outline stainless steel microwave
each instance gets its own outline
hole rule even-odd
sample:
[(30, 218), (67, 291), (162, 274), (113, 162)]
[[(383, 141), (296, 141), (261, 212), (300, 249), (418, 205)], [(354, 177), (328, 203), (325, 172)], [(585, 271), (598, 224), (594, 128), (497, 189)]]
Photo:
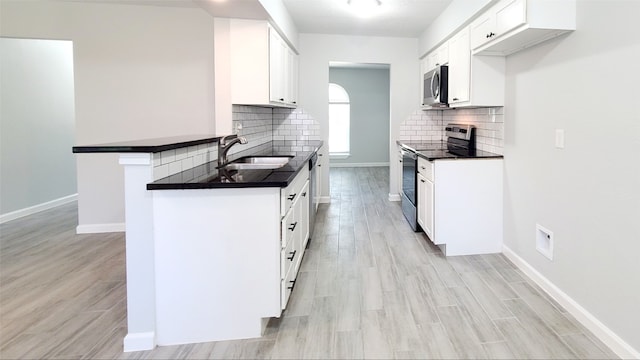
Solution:
[(424, 106), (439, 107), (448, 107), (448, 65), (443, 65), (435, 68), (436, 69), (431, 70), (424, 74), (423, 86), (424, 88), (424, 95), (423, 104)]

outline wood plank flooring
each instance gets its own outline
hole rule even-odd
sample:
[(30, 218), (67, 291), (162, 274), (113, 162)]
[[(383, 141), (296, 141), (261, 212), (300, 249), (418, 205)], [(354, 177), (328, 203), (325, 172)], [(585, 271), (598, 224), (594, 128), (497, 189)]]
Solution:
[(422, 233), (413, 233), (402, 216), (399, 204), (387, 201), (389, 169), (375, 168), (331, 168), (331, 203), (320, 206), (315, 230), (287, 310), (280, 319), (272, 319), (263, 338), (162, 347), (151, 351), (122, 353), (122, 340), (126, 332), (126, 301), (124, 243), (124, 234), (75, 235), (77, 212), (75, 203), (0, 225), (0, 359), (211, 359), (258, 358), (287, 359), (496, 358), (579, 358), (608, 359), (616, 356), (505, 258), (499, 254), (445, 258)]

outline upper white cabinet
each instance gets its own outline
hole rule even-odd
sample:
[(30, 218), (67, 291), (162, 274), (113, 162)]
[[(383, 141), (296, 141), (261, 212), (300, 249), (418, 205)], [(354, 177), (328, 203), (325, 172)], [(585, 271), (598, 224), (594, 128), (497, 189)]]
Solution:
[(255, 105), (285, 107), (295, 107), (297, 103), (297, 78), (298, 62), (297, 55), (282, 38), (266, 21), (237, 19), (231, 19), (230, 23), (229, 36), (231, 96), (231, 103), (236, 104)]
[(576, 28), (576, 12), (574, 0), (551, 1), (547, 0), (501, 0), (482, 14), (471, 23), (471, 48), (474, 54), (505, 56), (534, 45)]
[(450, 104), (465, 102), (469, 101), (470, 95), (471, 54), (469, 44), (469, 28), (466, 27), (452, 37), (449, 43), (449, 60), (449, 72), (448, 95)]
[(505, 66), (505, 58), (492, 56), (471, 56), (470, 45), (470, 27), (466, 26), (449, 40), (449, 75), (448, 90), (449, 106), (453, 108), (466, 107), (477, 107), (504, 106)]
[(423, 74), (426, 72), (431, 70), (437, 67), (442, 65), (446, 65), (449, 61), (449, 45), (448, 41), (441, 45), (433, 51), (426, 55), (423, 61)]

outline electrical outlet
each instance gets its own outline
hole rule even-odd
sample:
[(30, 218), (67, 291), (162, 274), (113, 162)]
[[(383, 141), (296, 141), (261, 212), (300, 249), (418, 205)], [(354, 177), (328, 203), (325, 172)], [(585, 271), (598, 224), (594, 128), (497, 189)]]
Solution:
[(536, 250), (542, 254), (550, 260), (553, 260), (553, 254), (554, 242), (553, 233), (549, 230), (538, 224), (536, 224)]

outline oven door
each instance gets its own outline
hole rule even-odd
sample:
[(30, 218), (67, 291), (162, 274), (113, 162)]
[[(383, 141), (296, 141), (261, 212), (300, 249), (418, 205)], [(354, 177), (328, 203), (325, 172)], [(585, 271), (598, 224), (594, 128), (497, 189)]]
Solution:
[(416, 179), (417, 175), (416, 171), (417, 165), (417, 155), (411, 151), (405, 149), (401, 149), (402, 161), (402, 182), (401, 205), (403, 214), (413, 231), (418, 231), (417, 214), (417, 184)]
[(402, 174), (402, 191), (409, 201), (415, 206), (417, 197), (416, 190), (416, 178), (417, 156), (416, 154), (410, 151), (402, 149), (401, 151), (402, 155), (402, 167), (403, 165)]

